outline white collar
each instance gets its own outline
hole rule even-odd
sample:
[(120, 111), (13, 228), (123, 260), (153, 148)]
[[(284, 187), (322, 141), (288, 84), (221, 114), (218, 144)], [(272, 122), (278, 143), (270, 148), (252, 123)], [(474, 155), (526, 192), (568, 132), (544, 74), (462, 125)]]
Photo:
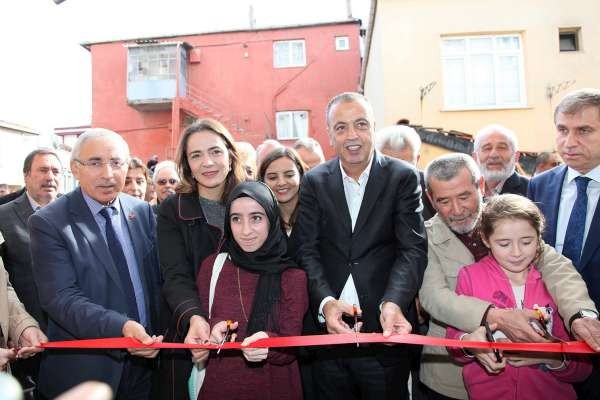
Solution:
[(594, 181), (600, 183), (600, 165), (598, 165), (586, 174), (582, 174), (570, 167), (568, 167), (566, 178), (567, 179), (567, 183), (571, 183), (574, 179), (580, 176), (584, 176), (589, 178)]

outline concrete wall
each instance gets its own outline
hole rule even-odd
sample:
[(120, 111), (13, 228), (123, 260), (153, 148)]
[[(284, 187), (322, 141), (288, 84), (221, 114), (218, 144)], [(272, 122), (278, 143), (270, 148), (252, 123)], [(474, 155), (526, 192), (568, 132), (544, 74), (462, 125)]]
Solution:
[[(378, 127), (392, 124), (401, 117), (409, 118), (412, 123), (430, 127), (440, 127), (446, 130), (456, 130), (472, 134), (488, 123), (500, 123), (516, 131), (519, 138), (521, 149), (525, 151), (542, 151), (554, 148), (553, 110), (562, 95), (571, 90), (587, 87), (600, 87), (600, 2), (593, 0), (574, 0), (567, 2), (560, 0), (488, 0), (484, 1), (462, 0), (379, 0), (370, 57), (365, 80), (365, 94), (375, 100)], [(455, 35), (500, 34), (519, 33), (522, 39), (526, 104), (523, 108), (453, 111), (444, 110), (441, 40), (444, 36)], [(559, 28), (580, 27), (581, 50), (577, 52), (559, 52)], [(573, 80), (577, 82), (551, 99), (546, 96), (546, 87)], [(433, 81), (437, 83), (421, 104), (419, 100), (419, 88)], [(428, 161), (422, 156), (422, 163)]]
[[(333, 152), (328, 143), (324, 113), (327, 101), (338, 92), (357, 90), (360, 71), (359, 26), (357, 22), (349, 23), (285, 29), (220, 33), (163, 39), (168, 42), (185, 41), (193, 47), (194, 62), (189, 64), (188, 77), (190, 86), (221, 106), (219, 112), (240, 122), (243, 133), (232, 132), (236, 138), (257, 145), (266, 138), (276, 138), (275, 115), (277, 111), (307, 110), (309, 114), (309, 134), (320, 142), (327, 156), (331, 156)], [(146, 160), (154, 153), (164, 160), (169, 154), (171, 143), (171, 111), (139, 111), (126, 104), (127, 49), (124, 42), (91, 45), (93, 103), (92, 126), (109, 128), (122, 134), (129, 143), (133, 154)], [(307, 63), (305, 67), (273, 68), (273, 41), (304, 39)], [(335, 36), (350, 36), (350, 51), (335, 51)], [(173, 132), (175, 146), (180, 132)]]

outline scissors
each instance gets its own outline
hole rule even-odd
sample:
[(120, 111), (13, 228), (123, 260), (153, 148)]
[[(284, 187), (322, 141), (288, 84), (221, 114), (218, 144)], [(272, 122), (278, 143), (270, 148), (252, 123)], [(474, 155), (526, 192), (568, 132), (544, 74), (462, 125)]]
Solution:
[(565, 341), (557, 337), (552, 334), (547, 330), (546, 321), (545, 315), (541, 308), (542, 307), (535, 307), (534, 305), (534, 310), (537, 315), (537, 319), (530, 319), (529, 322), (530, 326), (539, 334), (544, 338), (552, 342), (556, 342), (565, 343)]
[(231, 320), (227, 320), (226, 323), (226, 331), (220, 343), (216, 353), (218, 355), (220, 352), (224, 343), (227, 341), (230, 341), (231, 337), (232, 330), (231, 327), (233, 323), (233, 321)]
[(353, 304), (353, 312), (354, 324), (353, 328), (355, 335), (356, 342), (356, 346), (357, 348), (359, 347), (358, 334), (358, 308), (356, 304)]
[[(487, 341), (495, 343), (496, 341), (491, 330), (487, 321), (485, 321), (484, 326), (485, 328)], [(502, 358), (498, 349), (494, 348), (492, 350), (495, 356), (497, 362), (500, 363), (502, 362)]]

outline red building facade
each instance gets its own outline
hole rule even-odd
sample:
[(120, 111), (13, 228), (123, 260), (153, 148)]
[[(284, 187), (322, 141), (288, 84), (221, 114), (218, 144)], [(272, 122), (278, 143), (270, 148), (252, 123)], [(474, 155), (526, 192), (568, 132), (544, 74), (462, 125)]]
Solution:
[(333, 152), (328, 141), (325, 117), (325, 108), (328, 100), (337, 93), (357, 90), (360, 76), (360, 20), (342, 22), (177, 36), (146, 39), (84, 44), (92, 55), (92, 126), (108, 128), (122, 134), (130, 146), (132, 154), (145, 160), (155, 153), (162, 159), (172, 159), (182, 130), (195, 118), (212, 117), (224, 123), (237, 140), (249, 142), (255, 145), (270, 137), (290, 146), (298, 137), (309, 136), (319, 140), (328, 158)]

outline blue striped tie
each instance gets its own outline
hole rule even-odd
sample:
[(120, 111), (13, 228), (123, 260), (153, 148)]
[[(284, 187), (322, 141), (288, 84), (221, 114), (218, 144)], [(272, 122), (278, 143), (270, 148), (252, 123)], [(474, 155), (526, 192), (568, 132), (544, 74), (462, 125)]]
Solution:
[(112, 207), (106, 207), (101, 210), (100, 213), (106, 220), (106, 234), (108, 247), (117, 270), (119, 274), (120, 280), (125, 294), (128, 310), (127, 315), (131, 318), (139, 322), (140, 318), (138, 312), (134, 289), (129, 271), (127, 262), (122, 245), (114, 229), (108, 209), (115, 209)]
[(588, 201), (587, 190), (590, 178), (582, 176), (577, 176), (575, 180), (577, 187), (577, 196), (571, 212), (565, 236), (562, 254), (571, 259), (577, 270), (580, 270), (580, 261), (582, 252)]

